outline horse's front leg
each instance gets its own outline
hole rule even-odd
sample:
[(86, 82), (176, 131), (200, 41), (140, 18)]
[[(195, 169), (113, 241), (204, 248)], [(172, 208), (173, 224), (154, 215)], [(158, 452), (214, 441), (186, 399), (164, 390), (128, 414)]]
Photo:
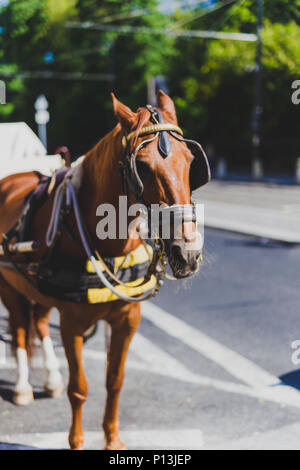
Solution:
[(106, 405), (103, 426), (107, 450), (118, 450), (126, 448), (124, 444), (119, 437), (119, 421), (118, 417), (119, 411), (119, 399), (124, 377), (125, 362), (131, 341), (140, 323), (140, 304), (126, 304), (118, 314), (115, 310), (110, 316), (109, 322), (112, 329), (110, 347), (108, 354), (107, 373), (106, 383), (107, 393)]
[(69, 434), (69, 442), (71, 450), (82, 450), (84, 445), (84, 438), (82, 426), (82, 408), (87, 398), (88, 392), (88, 384), (84, 373), (82, 361), (83, 331), (76, 327), (76, 319), (69, 315), (61, 314), (61, 330), (62, 338), (69, 366), (69, 376), (68, 395), (72, 411), (72, 422)]

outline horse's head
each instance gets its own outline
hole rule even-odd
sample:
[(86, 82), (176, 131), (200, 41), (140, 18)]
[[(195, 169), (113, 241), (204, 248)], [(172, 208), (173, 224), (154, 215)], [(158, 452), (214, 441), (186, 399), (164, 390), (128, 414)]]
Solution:
[[(148, 207), (153, 207), (154, 204), (166, 207), (174, 206), (177, 210), (177, 215), (183, 215), (183, 208), (190, 208), (189, 216), (182, 216), (180, 224), (180, 234), (178, 234), (178, 227), (173, 218), (168, 236), (160, 235), (163, 239), (171, 268), (176, 278), (183, 278), (197, 272), (201, 254), (202, 244), (196, 225), (191, 204), (191, 191), (202, 184), (200, 175), (197, 185), (194, 181), (195, 175), (191, 173), (196, 160), (188, 144), (198, 145), (198, 152), (203, 149), (197, 143), (183, 139), (181, 130), (178, 126), (177, 118), (174, 104), (170, 97), (160, 90), (158, 96), (158, 108), (141, 108), (135, 113), (112, 95), (115, 114), (118, 118), (125, 137), (123, 141), (124, 149), (124, 177), (129, 193)], [(209, 167), (204, 165), (204, 177), (205, 183), (209, 178)], [(193, 169), (194, 173), (200, 167)]]

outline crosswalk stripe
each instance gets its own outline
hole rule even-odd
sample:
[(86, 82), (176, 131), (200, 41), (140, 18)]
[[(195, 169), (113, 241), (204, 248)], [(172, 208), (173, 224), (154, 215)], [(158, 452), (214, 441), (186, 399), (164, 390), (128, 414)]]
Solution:
[(262, 433), (257, 432), (253, 435), (230, 441), (227, 441), (206, 447), (209, 449), (220, 450), (300, 450), (300, 423), (294, 423), (294, 424), (282, 427)]
[[(164, 332), (180, 341), (216, 363), (233, 376), (245, 383), (238, 383), (216, 379), (194, 373), (179, 361), (144, 336), (140, 332), (135, 335), (126, 365), (127, 369), (132, 369), (149, 372), (178, 380), (213, 388), (229, 393), (234, 393), (242, 395), (288, 405), (300, 408), (300, 393), (294, 389), (281, 383), (278, 378), (268, 373), (252, 362), (213, 339), (152, 303), (143, 303), (143, 316)], [(104, 362), (106, 358), (105, 352), (84, 348), (83, 353), (84, 361), (92, 360)], [(16, 369), (15, 359), (9, 357), (4, 364), (0, 364), (0, 369)], [(34, 357), (33, 368), (42, 368), (43, 364), (42, 357)], [(62, 368), (68, 367), (64, 356), (59, 358)], [(138, 361), (134, 356), (138, 356)]]
[(300, 407), (300, 393), (291, 387), (281, 383), (279, 379), (244, 357), (213, 339), (194, 327), (193, 327), (150, 302), (143, 303), (143, 316), (166, 333), (180, 341), (217, 364), (232, 375), (250, 386), (254, 395), (260, 398), (297, 407)]
[[(179, 449), (201, 449), (204, 445), (202, 432), (198, 429), (192, 429), (142, 430), (124, 430), (120, 432), (120, 436), (126, 444), (128, 449), (134, 450)], [(68, 449), (68, 433), (62, 432), (55, 432), (53, 433), (45, 433), (23, 434), (0, 436), (0, 450), (4, 448), (9, 449), (9, 443), (34, 447), (38, 449)], [(104, 447), (104, 440), (102, 432), (94, 432), (90, 431), (85, 433), (85, 449), (100, 449)]]
[(278, 384), (278, 378), (268, 373), (252, 362), (239, 354), (206, 335), (199, 330), (174, 316), (154, 304), (148, 302), (143, 304), (143, 316), (149, 320), (155, 325), (164, 331), (170, 336), (174, 337), (206, 357), (219, 365), (233, 376), (245, 383), (254, 387), (261, 386), (268, 386)]

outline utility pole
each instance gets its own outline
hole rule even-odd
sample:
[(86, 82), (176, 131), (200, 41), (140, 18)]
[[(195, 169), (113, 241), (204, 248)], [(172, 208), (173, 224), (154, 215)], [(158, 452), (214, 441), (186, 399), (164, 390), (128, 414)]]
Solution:
[(262, 65), (262, 40), (263, 18), (263, 0), (257, 0), (258, 17), (257, 26), (257, 46), (256, 55), (255, 78), (255, 103), (253, 113), (252, 129), (253, 133), (252, 141), (253, 149), (252, 172), (252, 176), (254, 180), (258, 180), (262, 178), (263, 174), (261, 156), (261, 119), (263, 110), (262, 99), (263, 70)]
[(169, 94), (168, 86), (166, 77), (162, 76), (154, 76), (149, 79), (148, 84), (148, 103), (153, 106), (157, 106), (157, 93), (159, 89), (160, 89), (166, 93)]

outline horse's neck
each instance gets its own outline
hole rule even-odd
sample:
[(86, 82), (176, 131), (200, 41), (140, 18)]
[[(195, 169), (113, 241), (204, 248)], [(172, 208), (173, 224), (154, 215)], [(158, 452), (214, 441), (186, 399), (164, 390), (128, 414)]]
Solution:
[(118, 125), (98, 143), (86, 156), (83, 162), (83, 172), (81, 193), (87, 200), (90, 206), (94, 204), (96, 207), (103, 203), (109, 203), (114, 204), (122, 190), (120, 179), (118, 173), (118, 166), (122, 150), (121, 141), (121, 131)]
[(86, 156), (82, 164), (83, 166), (82, 183), (79, 197), (83, 216), (95, 248), (104, 256), (116, 256), (120, 254), (125, 253), (136, 246), (137, 242), (130, 240), (109, 239), (105, 240), (98, 240), (96, 233), (96, 226), (100, 219), (96, 214), (97, 208), (102, 204), (111, 204), (116, 210), (117, 219), (118, 221), (119, 197), (123, 192), (121, 179), (119, 173), (119, 163), (122, 151), (122, 135), (120, 126), (116, 126), (113, 130), (100, 141)]

